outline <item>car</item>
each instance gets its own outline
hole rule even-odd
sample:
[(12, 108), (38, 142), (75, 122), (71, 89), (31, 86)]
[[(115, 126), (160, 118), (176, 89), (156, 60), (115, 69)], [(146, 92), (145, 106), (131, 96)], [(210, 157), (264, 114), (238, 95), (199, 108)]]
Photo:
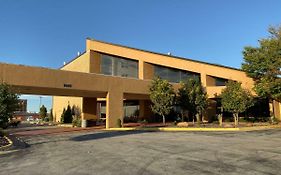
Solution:
[(27, 119), (27, 121), (34, 121), (33, 117), (32, 116), (28, 116)]

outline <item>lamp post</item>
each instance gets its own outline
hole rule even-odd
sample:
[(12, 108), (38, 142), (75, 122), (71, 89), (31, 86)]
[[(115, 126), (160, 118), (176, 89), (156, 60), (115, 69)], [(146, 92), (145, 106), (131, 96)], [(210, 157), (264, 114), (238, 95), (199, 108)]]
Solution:
[(44, 97), (41, 96), (39, 96), (39, 111), (41, 107), (42, 99)]

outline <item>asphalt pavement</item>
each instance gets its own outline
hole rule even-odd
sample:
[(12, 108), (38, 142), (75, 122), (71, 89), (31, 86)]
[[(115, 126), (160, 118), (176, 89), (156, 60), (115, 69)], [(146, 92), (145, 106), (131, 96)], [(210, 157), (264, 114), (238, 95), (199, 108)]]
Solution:
[(3, 155), (0, 155), (0, 174), (6, 175), (11, 174), (24, 174), (28, 175), (39, 174), (53, 175), (60, 174), (96, 174), (107, 175), (162, 174), (238, 174), (242, 175), (253, 174), (281, 174), (281, 129), (270, 129), (272, 130), (245, 132), (154, 132), (132, 131), (115, 132), (101, 131), (77, 132), (64, 132), (59, 134), (21, 135), (21, 139), (29, 146), (18, 151)]

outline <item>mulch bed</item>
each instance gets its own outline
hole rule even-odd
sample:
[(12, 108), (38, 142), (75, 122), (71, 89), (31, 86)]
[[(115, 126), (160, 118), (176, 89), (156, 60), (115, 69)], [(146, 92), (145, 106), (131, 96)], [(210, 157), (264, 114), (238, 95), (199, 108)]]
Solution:
[[(164, 125), (161, 123), (148, 123), (144, 124), (138, 123), (126, 123), (125, 122), (124, 127), (143, 127), (147, 128), (148, 127), (178, 127), (174, 125), (176, 124), (170, 123), (166, 123), (166, 125)], [(192, 122), (188, 122), (188, 128), (199, 128), (197, 127), (206, 128), (221, 128), (218, 123), (202, 123), (198, 126), (196, 122), (193, 124)], [(270, 124), (266, 122), (253, 123), (249, 122), (239, 122), (239, 127), (247, 127), (264, 126), (270, 126)], [(234, 123), (232, 122), (223, 122), (223, 128), (232, 128), (234, 127)]]
[(8, 145), (9, 143), (7, 139), (1, 136), (0, 137), (0, 147)]

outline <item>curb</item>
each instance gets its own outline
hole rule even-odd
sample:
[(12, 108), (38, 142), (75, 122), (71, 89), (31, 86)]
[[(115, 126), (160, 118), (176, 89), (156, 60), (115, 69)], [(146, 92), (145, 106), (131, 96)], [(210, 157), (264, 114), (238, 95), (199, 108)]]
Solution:
[(250, 127), (232, 128), (160, 128), (138, 128), (134, 127), (126, 128), (114, 128), (104, 129), (104, 131), (156, 131), (173, 132), (183, 132), (194, 131), (219, 132), (228, 132), (247, 131), (254, 131), (270, 129), (274, 129), (281, 128), (281, 126), (259, 126), (255, 127)]
[(60, 124), (56, 126), (58, 126), (68, 128), (73, 128), (73, 125), (71, 124)]
[(0, 146), (0, 150), (6, 149), (11, 147), (13, 144), (13, 142), (6, 136), (3, 137), (9, 142), (9, 144), (1, 147)]

